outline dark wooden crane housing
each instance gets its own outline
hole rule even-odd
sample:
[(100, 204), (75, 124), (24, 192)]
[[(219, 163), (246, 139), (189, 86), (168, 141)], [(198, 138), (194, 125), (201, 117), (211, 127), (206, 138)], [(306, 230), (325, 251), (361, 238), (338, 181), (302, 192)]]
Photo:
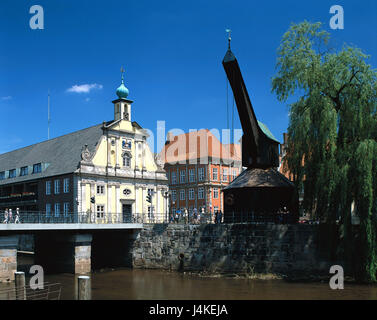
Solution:
[(223, 190), (224, 194), (224, 222), (273, 221), (297, 222), (298, 218), (298, 200), (294, 184), (276, 170), (279, 165), (279, 143), (273, 136), (266, 126), (257, 120), (236, 58), (229, 48), (223, 61), (223, 66), (232, 89), (243, 131), (242, 144), (242, 165), (247, 168), (227, 187)]

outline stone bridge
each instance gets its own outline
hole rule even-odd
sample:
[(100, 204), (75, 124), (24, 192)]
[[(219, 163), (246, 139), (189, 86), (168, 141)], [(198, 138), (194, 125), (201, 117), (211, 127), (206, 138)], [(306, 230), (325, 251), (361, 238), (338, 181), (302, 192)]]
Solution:
[(34, 235), (34, 242), (35, 264), (41, 265), (46, 273), (63, 272), (82, 274), (90, 272), (92, 268), (123, 266), (132, 266), (132, 244), (137, 234), (137, 231), (143, 228), (143, 223), (27, 223), (13, 224), (0, 224), (0, 282), (9, 281), (14, 280), (14, 273), (17, 269), (17, 255), (19, 235), (30, 234)]

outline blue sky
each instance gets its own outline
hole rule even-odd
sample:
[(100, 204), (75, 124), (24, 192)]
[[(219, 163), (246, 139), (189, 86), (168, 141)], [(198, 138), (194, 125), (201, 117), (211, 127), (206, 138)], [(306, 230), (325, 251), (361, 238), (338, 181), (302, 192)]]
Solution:
[[(2, 121), (0, 128), (0, 153), (42, 141), (47, 138), (47, 91), (51, 91), (51, 138), (113, 119), (113, 106), (111, 102), (116, 98), (115, 91), (120, 83), (120, 66), (125, 67), (125, 82), (130, 91), (129, 98), (135, 101), (133, 105), (133, 119), (146, 128), (156, 131), (156, 120), (166, 120), (166, 130), (179, 127), (183, 130), (207, 128), (226, 129), (226, 78), (221, 63), (227, 48), (226, 28), (232, 28), (232, 49), (238, 59), (257, 117), (268, 126), (277, 139), (281, 141), (288, 124), (287, 105), (279, 102), (271, 91), (271, 79), (275, 74), (276, 52), (283, 34), (292, 22), (300, 22), (306, 19), (313, 22), (321, 21), (332, 36), (333, 47), (340, 48), (345, 42), (359, 47), (372, 56), (370, 63), (377, 68), (377, 0), (352, 1), (302, 1), (296, 0), (274, 1), (89, 1), (53, 0), (18, 1), (2, 0), (0, 6), (0, 112)], [(329, 28), (330, 8), (334, 4), (342, 5), (345, 13), (345, 30), (335, 30)], [(29, 8), (36, 3), (44, 8), (44, 30), (32, 30), (29, 26)], [(86, 93), (68, 92), (69, 88), (85, 84), (92, 85)], [(235, 129), (241, 127), (235, 109)]]

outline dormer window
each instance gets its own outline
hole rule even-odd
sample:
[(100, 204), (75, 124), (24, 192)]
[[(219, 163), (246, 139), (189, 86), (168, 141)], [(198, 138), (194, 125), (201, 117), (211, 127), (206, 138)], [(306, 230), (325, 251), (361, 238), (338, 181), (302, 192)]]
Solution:
[(5, 171), (1, 171), (3, 172), (0, 172), (0, 180), (4, 180), (5, 178)]
[(42, 172), (42, 167), (41, 163), (36, 163), (38, 164), (34, 164), (33, 167), (33, 174)]
[(26, 165), (25, 167), (21, 167), (20, 174), (20, 176), (24, 176), (28, 175), (28, 168)]
[(16, 176), (16, 169), (11, 169), (13, 170), (9, 170), (9, 178), (15, 178)]

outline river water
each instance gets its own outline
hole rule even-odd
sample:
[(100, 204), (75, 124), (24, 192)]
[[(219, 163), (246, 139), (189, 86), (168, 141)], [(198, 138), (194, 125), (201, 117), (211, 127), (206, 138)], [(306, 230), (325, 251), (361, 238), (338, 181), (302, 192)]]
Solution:
[[(206, 278), (198, 276), (166, 271), (154, 270), (121, 269), (94, 272), (90, 275), (91, 279), (92, 299), (131, 300), (139, 299), (146, 300), (227, 300), (274, 300), (278, 299), (291, 300), (315, 300), (360, 299), (364, 300), (377, 299), (377, 285), (358, 285), (345, 283), (345, 290), (331, 290), (328, 283), (306, 283), (288, 282), (284, 280), (258, 280), (235, 278)], [(62, 287), (61, 299), (66, 300), (75, 299), (77, 290), (77, 276), (70, 274), (58, 274), (54, 275), (45, 275), (45, 282), (60, 283)], [(4, 284), (0, 284), (0, 289), (11, 288), (14, 284)]]

